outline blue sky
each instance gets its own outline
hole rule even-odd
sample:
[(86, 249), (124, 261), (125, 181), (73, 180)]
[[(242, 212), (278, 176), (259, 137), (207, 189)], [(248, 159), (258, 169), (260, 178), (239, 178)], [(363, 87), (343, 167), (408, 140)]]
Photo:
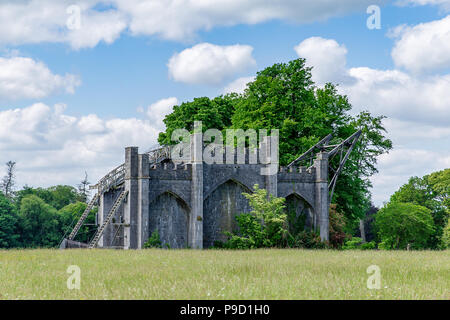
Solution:
[[(172, 105), (200, 96), (213, 97), (223, 93), (235, 81), (233, 88), (242, 90), (242, 84), (260, 70), (275, 63), (288, 61), (302, 56), (314, 66), (313, 74), (319, 85), (324, 80), (340, 83), (342, 93), (347, 94), (357, 111), (363, 109), (388, 116), (386, 124), (395, 148), (391, 154), (380, 157), (380, 173), (373, 178), (375, 203), (379, 205), (410, 176), (421, 175), (450, 166), (450, 127), (448, 95), (450, 89), (450, 46), (444, 44), (450, 42), (449, 0), (363, 1), (340, 1), (338, 5), (322, 0), (311, 3), (307, 1), (279, 1), (277, 6), (268, 0), (240, 1), (178, 1), (176, 5), (169, 0), (33, 1), (5, 1), (0, 4), (0, 44), (0, 125), (0, 161), (16, 160), (18, 185), (77, 184), (86, 169), (93, 182), (121, 161), (125, 145), (137, 145), (144, 149), (154, 144), (163, 116), (170, 112)], [(381, 7), (381, 29), (368, 30), (366, 9), (371, 3)], [(66, 26), (70, 15), (66, 11), (73, 4), (80, 9), (80, 28), (72, 30)], [(205, 72), (204, 65), (210, 65), (214, 72)], [(225, 58), (230, 64), (220, 65)]]

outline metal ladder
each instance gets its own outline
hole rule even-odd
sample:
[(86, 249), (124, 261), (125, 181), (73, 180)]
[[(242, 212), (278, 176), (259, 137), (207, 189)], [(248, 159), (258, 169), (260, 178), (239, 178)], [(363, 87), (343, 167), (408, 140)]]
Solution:
[(93, 207), (97, 201), (99, 196), (97, 192), (95, 195), (89, 203), (74, 228), (70, 234), (68, 238), (69, 240), (73, 240), (77, 234), (82, 225), (89, 214)]
[(103, 233), (106, 227), (120, 206), (127, 195), (129, 191), (122, 191), (118, 198), (117, 199), (114, 203), (105, 220), (101, 226), (97, 231), (94, 237), (90, 243), (89, 244), (89, 248), (93, 248), (97, 245), (99, 240)]

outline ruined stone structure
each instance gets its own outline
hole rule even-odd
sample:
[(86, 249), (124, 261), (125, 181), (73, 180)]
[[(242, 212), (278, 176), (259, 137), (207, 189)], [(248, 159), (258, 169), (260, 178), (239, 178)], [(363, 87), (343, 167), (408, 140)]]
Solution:
[(149, 165), (149, 154), (139, 154), (137, 147), (127, 147), (125, 151), (125, 174), (124, 183), (101, 194), (97, 220), (101, 226), (108, 214), (116, 198), (124, 191), (128, 191), (127, 199), (119, 208), (99, 240), (98, 247), (118, 247), (126, 249), (141, 248), (154, 230), (158, 230), (162, 243), (167, 244), (172, 248), (210, 248), (216, 240), (225, 240), (222, 232), (236, 229), (235, 214), (251, 211), (247, 200), (241, 192), (252, 192), (254, 184), (264, 187), (275, 196), (286, 197), (288, 207), (293, 207), (298, 216), (305, 215), (306, 227), (320, 229), (321, 238), (328, 241), (328, 161), (326, 153), (319, 153), (312, 167), (292, 167), (287, 170), (281, 167), (278, 173), (273, 175), (261, 175), (261, 164), (238, 163), (234, 164), (209, 164), (194, 161), (184, 164), (177, 164), (168, 159), (156, 164)]
[[(125, 163), (110, 172), (94, 186), (98, 191), (68, 238), (63, 241), (61, 248), (87, 246), (74, 243), (73, 239), (93, 206), (98, 202), (98, 212), (97, 219), (99, 228), (89, 247), (140, 249), (156, 229), (164, 246), (172, 248), (207, 248), (213, 246), (215, 241), (225, 241), (224, 231), (237, 230), (235, 215), (252, 210), (242, 192), (251, 192), (255, 184), (266, 189), (271, 194), (278, 197), (285, 197), (287, 207), (297, 220), (302, 220), (306, 229), (319, 231), (322, 240), (329, 240), (329, 194), (333, 192), (335, 182), (340, 171), (360, 134), (357, 132), (339, 145), (325, 145), (332, 139), (330, 134), (287, 167), (278, 167), (277, 161), (273, 174), (261, 174), (267, 163), (262, 155), (266, 154), (261, 146), (251, 154), (247, 148), (243, 156), (236, 154), (235, 149), (224, 152), (222, 161), (207, 164), (202, 157), (203, 147), (202, 133), (196, 133), (191, 136), (191, 145), (201, 145), (201, 148), (190, 148), (193, 150), (183, 162), (171, 160), (170, 148), (140, 154), (137, 147), (125, 147)], [(328, 174), (329, 158), (340, 153), (339, 166), (330, 182)], [(296, 166), (297, 162), (309, 156), (310, 167)], [(344, 157), (343, 147), (351, 145)], [(325, 148), (333, 148), (330, 152)]]

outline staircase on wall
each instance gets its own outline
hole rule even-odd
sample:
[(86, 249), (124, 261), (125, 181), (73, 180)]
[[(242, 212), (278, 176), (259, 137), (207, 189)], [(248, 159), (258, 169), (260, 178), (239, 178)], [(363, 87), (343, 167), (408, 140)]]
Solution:
[(114, 203), (103, 223), (98, 229), (94, 237), (90, 243), (88, 248), (93, 248), (97, 245), (100, 238), (102, 236), (105, 229), (120, 206), (124, 200), (128, 193), (128, 191), (122, 191)]
[[(73, 241), (81, 227), (84, 223), (87, 217), (102, 195), (112, 189), (117, 188), (123, 185), (125, 178), (125, 164), (122, 164), (112, 170), (101, 179), (100, 179), (98, 183), (89, 188), (98, 190), (88, 205), (73, 229), (67, 238), (64, 237), (60, 245), (60, 249), (73, 248), (92, 248), (96, 247), (105, 229), (120, 206), (125, 199), (129, 191), (122, 191), (119, 196), (108, 213), (102, 225), (98, 227), (93, 239), (92, 239), (89, 244)], [(160, 162), (166, 159), (170, 158), (171, 149), (168, 145), (146, 152), (149, 156), (149, 164), (152, 165)]]

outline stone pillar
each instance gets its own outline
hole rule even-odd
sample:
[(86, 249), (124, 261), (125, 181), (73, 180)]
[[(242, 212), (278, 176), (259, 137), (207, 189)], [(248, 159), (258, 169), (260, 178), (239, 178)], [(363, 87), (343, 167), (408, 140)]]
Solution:
[[(101, 193), (99, 200), (99, 206), (97, 215), (98, 225), (101, 226), (105, 220), (111, 209), (113, 205), (115, 199), (119, 193), (111, 191), (109, 192)], [(109, 223), (105, 228), (102, 235), (99, 240), (98, 245), (100, 247), (108, 247), (112, 245), (113, 236), (115, 232), (112, 223)], [(117, 212), (113, 219), (121, 215)]]
[(137, 229), (137, 248), (142, 249), (144, 244), (149, 237), (149, 154), (138, 154), (138, 188)]
[(260, 144), (260, 163), (265, 164), (265, 168), (261, 168), (260, 174), (265, 176), (266, 189), (269, 197), (270, 194), (276, 197), (278, 196), (277, 189), (277, 179), (279, 167), (278, 139), (278, 135), (264, 136)]
[(323, 241), (329, 241), (329, 204), (328, 199), (329, 195), (328, 186), (328, 153), (324, 152), (320, 152), (314, 161), (314, 165), (316, 174), (315, 187), (315, 228), (319, 227), (320, 232), (320, 236)]
[[(103, 224), (105, 216), (107, 213), (105, 212), (104, 199), (104, 195), (102, 191), (101, 194), (99, 196), (98, 202), (99, 202), (98, 206), (97, 219), (97, 228)], [(98, 247), (102, 247), (104, 246), (103, 239), (104, 238), (102, 234), (98, 242)]]
[(139, 170), (138, 147), (127, 147), (125, 150), (125, 189), (128, 193), (124, 203), (124, 249), (134, 249), (138, 248), (138, 207), (139, 189), (138, 176)]
[(189, 246), (194, 249), (203, 249), (203, 162), (202, 155), (203, 151), (202, 130), (196, 121), (194, 127), (194, 134), (191, 135), (191, 157), (192, 169), (191, 192), (191, 211), (189, 217), (188, 240)]

